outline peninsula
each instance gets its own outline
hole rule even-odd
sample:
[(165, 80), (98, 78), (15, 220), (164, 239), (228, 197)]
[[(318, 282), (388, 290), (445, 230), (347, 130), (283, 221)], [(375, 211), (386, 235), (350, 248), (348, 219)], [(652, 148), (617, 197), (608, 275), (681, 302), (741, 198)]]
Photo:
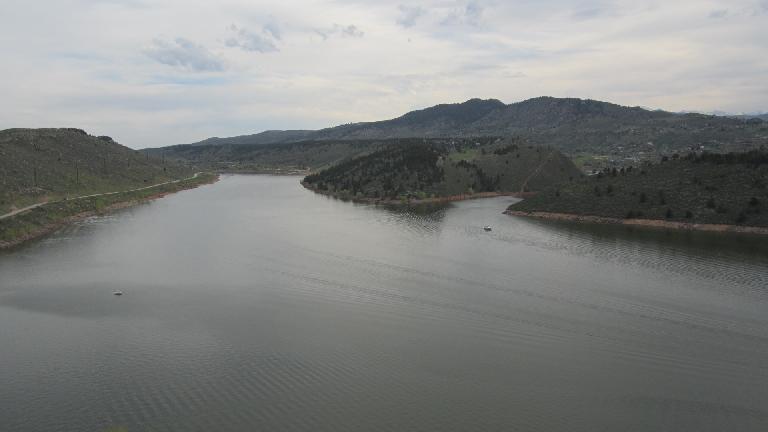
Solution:
[(523, 140), (492, 138), (403, 140), (367, 154), (344, 161), (304, 178), (302, 184), (313, 191), (343, 199), (370, 202), (397, 203), (434, 202), (500, 195), (513, 195), (522, 196), (555, 184), (572, 181), (582, 175), (569, 159), (556, 149), (544, 146), (538, 147), (527, 145)]
[(529, 198), (510, 206), (505, 213), (517, 216), (531, 216), (540, 218), (716, 231), (726, 231), (768, 234), (768, 152), (758, 150), (744, 153), (712, 154), (708, 153), (681, 155), (676, 154), (664, 158), (658, 163), (618, 169), (607, 169), (572, 182), (555, 185)]

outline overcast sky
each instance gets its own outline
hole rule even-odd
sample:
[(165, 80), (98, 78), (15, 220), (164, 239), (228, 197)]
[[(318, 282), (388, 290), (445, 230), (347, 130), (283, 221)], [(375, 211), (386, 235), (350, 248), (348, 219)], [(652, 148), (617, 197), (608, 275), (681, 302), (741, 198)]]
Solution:
[(370, 0), (296, 1), (227, 0), (200, 2), (186, 0), (0, 0), (0, 127), (80, 127), (93, 134), (108, 135), (133, 148), (192, 142), (212, 136), (230, 136), (272, 129), (320, 128), (343, 123), (391, 118), (413, 109), (474, 98), (496, 98), (508, 103), (542, 95), (599, 99), (627, 105), (677, 110), (745, 112), (768, 111), (768, 0), (582, 1), (550, 0), (496, 0), (392, 2)]

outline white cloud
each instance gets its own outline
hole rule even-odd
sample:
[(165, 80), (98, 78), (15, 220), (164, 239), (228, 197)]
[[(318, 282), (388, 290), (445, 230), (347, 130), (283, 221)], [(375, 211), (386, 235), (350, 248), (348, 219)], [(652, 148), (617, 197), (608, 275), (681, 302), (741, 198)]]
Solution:
[(323, 39), (327, 39), (332, 36), (337, 35), (344, 37), (361, 38), (364, 36), (364, 32), (360, 30), (357, 26), (353, 25), (343, 25), (335, 24), (331, 27), (326, 29), (316, 29), (315, 32), (320, 35)]
[(251, 32), (245, 29), (239, 28), (233, 24), (229, 28), (230, 32), (235, 33), (225, 40), (225, 44), (229, 47), (238, 47), (245, 51), (265, 53), (279, 51), (274, 41), (279, 39), (280, 35), (279, 28), (273, 25), (265, 27), (260, 34)]
[(413, 27), (416, 23), (419, 18), (426, 14), (426, 11), (422, 8), (418, 6), (399, 5), (398, 8), (400, 12), (400, 16), (397, 18), (396, 22), (403, 27), (408, 28)]
[(204, 47), (184, 38), (178, 37), (172, 41), (156, 38), (149, 47), (143, 51), (149, 57), (160, 63), (170, 66), (178, 67), (190, 71), (200, 72), (223, 71), (224, 67), (223, 61)]
[(479, 0), (470, 0), (465, 4), (448, 14), (442, 22), (442, 24), (451, 26), (452, 25), (460, 25), (479, 26), (485, 8), (480, 2)]
[(720, 9), (716, 10), (710, 11), (709, 18), (716, 19), (720, 19), (725, 18), (728, 14), (728, 10), (726, 9)]

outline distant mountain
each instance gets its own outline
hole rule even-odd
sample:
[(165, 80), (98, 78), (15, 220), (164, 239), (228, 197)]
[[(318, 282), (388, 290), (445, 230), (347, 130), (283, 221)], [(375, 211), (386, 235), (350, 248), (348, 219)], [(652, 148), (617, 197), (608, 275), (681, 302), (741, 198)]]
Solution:
[(570, 160), (558, 151), (549, 147), (539, 147), (527, 146), (516, 140), (491, 139), (479, 140), (438, 140), (423, 142), (398, 142), (368, 154), (341, 162), (327, 169), (306, 177), (303, 183), (308, 187), (319, 192), (345, 198), (381, 200), (440, 197), (487, 192), (526, 192), (538, 190), (582, 176), (580, 172)]
[(4, 213), (13, 206), (22, 207), (47, 198), (55, 199), (70, 195), (77, 195), (122, 190), (154, 184), (189, 175), (189, 169), (151, 157), (121, 145), (106, 136), (92, 136), (79, 129), (10, 129), (0, 131), (0, 214)]
[(768, 143), (768, 123), (699, 114), (681, 114), (622, 106), (606, 102), (568, 98), (541, 97), (507, 105), (495, 99), (486, 100), (474, 99), (458, 104), (445, 104), (411, 112), (391, 120), (348, 124), (316, 131), (272, 131), (251, 136), (208, 140), (196, 144), (230, 145), (239, 144), (273, 144), (299, 141), (360, 140), (402, 138), (433, 138), (487, 136), (514, 136), (522, 138), (535, 145), (550, 145), (572, 156), (581, 154), (610, 156), (618, 159), (635, 157), (639, 154), (668, 154), (702, 148), (717, 152), (740, 151), (758, 148)]
[(692, 111), (682, 111), (678, 114), (692, 114), (690, 113), (698, 114), (709, 115), (721, 117), (725, 117), (742, 120), (755, 120), (768, 121), (768, 113), (742, 113), (738, 114), (730, 112), (722, 111), (717, 110), (717, 111), (706, 112)]
[(730, 117), (738, 119), (747, 120), (753, 120), (758, 119), (763, 121), (768, 122), (768, 113), (764, 113), (760, 114), (750, 114), (732, 115), (728, 116)]
[[(523, 137), (531, 144), (553, 146), (570, 155), (587, 154), (613, 155), (618, 158), (633, 157), (640, 153), (667, 154), (701, 148), (719, 152), (746, 150), (768, 144), (768, 125), (755, 124), (736, 119), (694, 114), (681, 115), (662, 111), (651, 111), (636, 107), (626, 107), (605, 102), (567, 98), (542, 97), (508, 105), (493, 101), (474, 100), (453, 106), (453, 112), (469, 111), (476, 115), (460, 118), (445, 115), (443, 105), (408, 114), (397, 119), (379, 122), (354, 124), (322, 130), (313, 135), (313, 139), (388, 138), (423, 136), (430, 137), (510, 136)], [(412, 118), (418, 121), (405, 121)]]
[(190, 144), (194, 146), (207, 145), (259, 145), (301, 141), (306, 139), (316, 131), (308, 130), (269, 130), (257, 134), (247, 135), (225, 138), (212, 137), (196, 143)]
[(443, 104), (421, 110), (410, 112), (400, 117), (391, 120), (343, 125), (318, 131), (312, 135), (313, 139), (319, 140), (360, 139), (375, 139), (421, 137), (456, 137), (473, 135), (470, 131), (474, 123), (506, 107), (502, 102), (494, 99), (486, 100), (472, 99), (463, 103), (457, 104)]
[(635, 122), (668, 117), (673, 114), (663, 112), (649, 111), (639, 108), (629, 108), (603, 102), (575, 99), (560, 99), (548, 97), (542, 97), (508, 105), (496, 100), (485, 100), (473, 99), (460, 104), (441, 105), (409, 113), (396, 119), (369, 123), (360, 123), (321, 130), (313, 136), (318, 139), (372, 138), (417, 136), (448, 137), (489, 135), (494, 136), (528, 133), (533, 129), (549, 129), (584, 121), (607, 120), (613, 123), (620, 122)]

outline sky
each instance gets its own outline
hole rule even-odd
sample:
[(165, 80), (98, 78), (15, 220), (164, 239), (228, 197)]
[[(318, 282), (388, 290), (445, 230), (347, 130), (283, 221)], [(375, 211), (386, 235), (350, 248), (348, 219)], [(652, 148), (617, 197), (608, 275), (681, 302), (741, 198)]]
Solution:
[(315, 129), (347, 123), (393, 118), (414, 109), (475, 98), (497, 98), (508, 104), (537, 96), (578, 97), (664, 110), (739, 113), (768, 111), (768, 0), (582, 1), (550, 0), (438, 0), (393, 2), (369, 0), (224, 0), (203, 2), (191, 0), (0, 0), (0, 129), (15, 127), (79, 127), (95, 135), (109, 135), (128, 147), (141, 148), (193, 142), (212, 136), (233, 136), (273, 129)]

